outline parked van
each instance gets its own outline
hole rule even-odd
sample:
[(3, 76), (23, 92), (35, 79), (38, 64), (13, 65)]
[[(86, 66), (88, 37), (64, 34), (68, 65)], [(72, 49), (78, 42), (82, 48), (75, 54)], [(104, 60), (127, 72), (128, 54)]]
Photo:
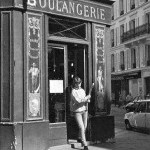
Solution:
[(131, 112), (126, 113), (124, 117), (125, 125), (125, 126), (127, 130), (131, 130), (132, 128), (141, 129), (149, 132), (147, 133), (150, 133), (150, 99), (146, 100), (141, 100), (136, 102), (135, 105), (135, 110)]

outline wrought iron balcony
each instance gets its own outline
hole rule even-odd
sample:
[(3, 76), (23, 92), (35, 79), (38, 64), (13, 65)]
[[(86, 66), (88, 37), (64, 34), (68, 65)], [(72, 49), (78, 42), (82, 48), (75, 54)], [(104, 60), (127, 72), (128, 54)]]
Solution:
[(124, 33), (123, 34), (121, 38), (121, 41), (124, 42), (128, 41), (132, 39), (145, 34), (149, 34), (150, 32), (150, 24), (147, 23), (142, 25), (138, 27), (137, 27), (134, 29), (128, 31)]

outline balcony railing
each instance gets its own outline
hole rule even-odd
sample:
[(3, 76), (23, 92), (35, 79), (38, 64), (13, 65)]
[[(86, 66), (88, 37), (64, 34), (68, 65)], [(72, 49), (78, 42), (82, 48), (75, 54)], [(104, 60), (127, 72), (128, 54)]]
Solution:
[(134, 29), (128, 31), (124, 33), (123, 34), (121, 38), (122, 40), (120, 41), (125, 42), (132, 39), (145, 34), (148, 33), (150, 33), (150, 24), (147, 23), (142, 25), (138, 27), (137, 27)]

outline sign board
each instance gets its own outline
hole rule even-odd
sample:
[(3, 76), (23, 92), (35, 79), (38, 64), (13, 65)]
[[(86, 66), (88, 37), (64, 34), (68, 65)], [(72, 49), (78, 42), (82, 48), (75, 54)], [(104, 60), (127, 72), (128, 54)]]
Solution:
[(49, 80), (49, 92), (52, 93), (63, 93), (63, 80)]
[(111, 6), (105, 4), (99, 3), (89, 2), (81, 0), (27, 0), (27, 9), (30, 9), (48, 13), (53, 14), (75, 18), (91, 21), (100, 23), (109, 24), (111, 23)]

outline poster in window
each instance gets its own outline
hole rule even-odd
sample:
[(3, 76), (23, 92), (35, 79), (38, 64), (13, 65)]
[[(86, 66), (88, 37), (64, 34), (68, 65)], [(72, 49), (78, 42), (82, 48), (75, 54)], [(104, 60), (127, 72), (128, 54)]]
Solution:
[(42, 118), (43, 116), (43, 111), (42, 113), (43, 108), (41, 96), (41, 81), (42, 83), (41, 76), (42, 69), (41, 66), (42, 58), (41, 54), (42, 46), (42, 16), (35, 14), (31, 13), (27, 13), (27, 36), (27, 78), (27, 120), (37, 120)]
[(102, 109), (103, 109), (104, 97), (105, 79), (104, 80), (105, 76), (105, 62), (104, 47), (105, 31), (105, 27), (100, 25), (94, 24), (93, 28), (94, 32), (94, 40), (95, 56), (95, 65), (96, 69), (95, 67), (96, 73), (95, 72), (96, 80), (96, 94), (97, 96), (95, 105), (96, 107), (96, 111), (98, 111)]

